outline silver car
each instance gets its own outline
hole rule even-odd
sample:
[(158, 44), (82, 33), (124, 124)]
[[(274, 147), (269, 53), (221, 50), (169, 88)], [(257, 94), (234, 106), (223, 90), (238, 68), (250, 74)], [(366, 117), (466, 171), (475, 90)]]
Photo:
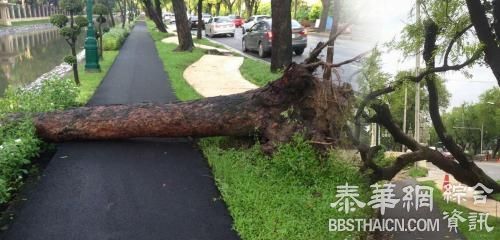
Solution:
[(207, 23), (205, 25), (205, 35), (209, 37), (212, 37), (216, 35), (228, 35), (232, 37), (234, 37), (235, 31), (235, 26), (231, 19), (227, 17), (214, 17), (209, 19)]
[[(272, 42), (272, 28), (271, 30), (272, 23), (272, 19), (267, 19), (257, 23), (250, 28), (246, 30), (246, 34), (242, 37), (242, 51), (258, 51), (259, 57), (263, 58), (268, 56), (271, 52)], [(302, 55), (304, 51), (307, 46), (307, 35), (303, 27), (296, 21), (293, 19), (291, 24), (292, 30), (292, 48), (296, 55)]]

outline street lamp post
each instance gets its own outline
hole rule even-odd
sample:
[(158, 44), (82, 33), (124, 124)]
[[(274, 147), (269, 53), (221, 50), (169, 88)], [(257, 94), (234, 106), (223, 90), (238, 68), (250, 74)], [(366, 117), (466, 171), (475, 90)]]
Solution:
[(95, 31), (93, 21), (93, 0), (87, 0), (87, 4), (86, 9), (88, 25), (87, 29), (87, 33), (85, 41), (85, 71), (100, 71), (99, 59), (98, 54), (97, 45), (97, 41), (95, 37)]

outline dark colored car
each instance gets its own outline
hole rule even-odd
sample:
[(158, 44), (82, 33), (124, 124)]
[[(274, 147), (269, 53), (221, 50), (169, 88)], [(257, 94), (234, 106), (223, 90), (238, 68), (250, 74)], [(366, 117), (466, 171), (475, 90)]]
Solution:
[[(189, 19), (191, 29), (197, 29), (198, 25), (198, 16), (192, 15), (194, 16), (190, 16)], [(202, 27), (203, 25), (202, 29), (205, 29), (205, 24), (211, 17), (211, 15), (207, 14), (203, 14), (202, 17), (202, 22), (203, 20)]]
[[(271, 28), (272, 24), (272, 19), (266, 19), (258, 22), (250, 28), (246, 30), (246, 34), (242, 37), (242, 51), (258, 51), (260, 57), (264, 57), (268, 56), (271, 51), (272, 43), (272, 32)], [(300, 55), (303, 54), (304, 50), (307, 46), (307, 35), (305, 32), (303, 27), (296, 21), (292, 19), (292, 48), (296, 55)]]
[(231, 15), (227, 16), (229, 17), (237, 28), (242, 26), (244, 23), (244, 19), (243, 19), (239, 16)]

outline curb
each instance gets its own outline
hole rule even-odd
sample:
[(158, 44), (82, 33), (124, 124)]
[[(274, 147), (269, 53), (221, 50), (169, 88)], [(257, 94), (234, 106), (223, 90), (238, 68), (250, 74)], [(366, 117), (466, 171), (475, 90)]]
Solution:
[(268, 62), (262, 59), (252, 56), (241, 51), (225, 44), (211, 39), (209, 38), (203, 37), (206, 39), (211, 42), (215, 44), (218, 44), (223, 46), (229, 50), (233, 52), (243, 56), (249, 58), (253, 60), (259, 61), (270, 65), (270, 62)]

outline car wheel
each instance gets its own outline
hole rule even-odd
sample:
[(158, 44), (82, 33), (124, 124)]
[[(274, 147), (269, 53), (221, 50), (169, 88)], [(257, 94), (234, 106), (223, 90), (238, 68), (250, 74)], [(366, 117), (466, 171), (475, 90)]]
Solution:
[(234, 37), (235, 34), (233, 33), (228, 35), (230, 35), (230, 37)]
[(242, 48), (243, 52), (247, 52), (248, 50), (246, 46), (246, 42), (243, 38), (242, 43)]
[(302, 49), (296, 49), (294, 50), (295, 54), (300, 56), (301, 55), (304, 53), (304, 48), (300, 48)]
[(242, 34), (244, 35), (245, 34), (245, 30), (243, 26), (242, 28)]
[(267, 53), (264, 49), (264, 47), (262, 43), (263, 42), (259, 43), (258, 54), (260, 58), (265, 58), (267, 55)]

